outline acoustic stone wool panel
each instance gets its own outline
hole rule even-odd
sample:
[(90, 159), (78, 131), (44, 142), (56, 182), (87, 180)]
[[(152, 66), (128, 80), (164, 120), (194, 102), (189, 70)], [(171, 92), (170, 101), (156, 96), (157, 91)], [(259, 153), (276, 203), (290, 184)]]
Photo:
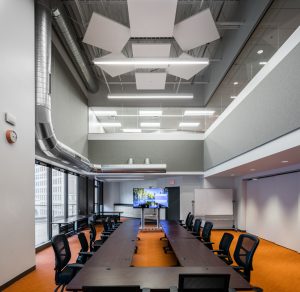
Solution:
[(138, 90), (158, 90), (165, 89), (166, 75), (168, 74), (164, 73), (137, 73), (139, 72), (135, 73), (136, 82), (136, 86)]
[(218, 39), (221, 38), (216, 27), (214, 20), (210, 11), (210, 9), (206, 9), (186, 19), (175, 25), (174, 30), (174, 37), (177, 42), (183, 51), (190, 50)]
[(123, 48), (128, 41), (130, 37), (130, 32), (129, 28), (112, 20), (94, 12), (92, 16), (87, 29), (84, 37), (83, 42), (103, 49), (110, 52), (117, 53), (121, 52)]
[(131, 36), (134, 37), (169, 37), (173, 36), (177, 4), (177, 0), (127, 0), (129, 16)]
[[(167, 73), (181, 78), (187, 80), (188, 80), (199, 72), (203, 70), (204, 68), (208, 66), (208, 64), (198, 64), (196, 65), (169, 65), (169, 67), (167, 69)], [(182, 59), (193, 59), (195, 58), (185, 53), (183, 53), (177, 58)]]
[(140, 58), (148, 58), (146, 57), (152, 58), (159, 57), (164, 58), (168, 58), (170, 55), (170, 51), (171, 45), (170, 43), (154, 44), (134, 43), (136, 44), (132, 44), (133, 57)]

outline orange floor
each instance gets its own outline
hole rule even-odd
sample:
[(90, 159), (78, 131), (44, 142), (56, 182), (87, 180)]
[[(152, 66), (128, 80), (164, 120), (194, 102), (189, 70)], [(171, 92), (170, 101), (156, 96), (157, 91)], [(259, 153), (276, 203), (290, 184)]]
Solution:
[[(265, 292), (295, 292), (300, 291), (300, 254), (264, 240), (261, 241), (255, 255), (253, 264), (254, 268), (252, 275), (251, 284), (263, 288)], [(46, 291), (51, 291), (55, 288), (54, 279), (54, 256), (51, 246), (36, 255), (36, 270), (31, 273), (4, 290), (6, 292), (12, 291), (16, 292), (35, 291), (41, 292)], [(167, 243), (158, 239), (163, 236), (163, 232), (141, 232), (139, 236), (141, 240), (137, 241), (138, 253), (134, 255), (132, 264), (136, 266), (172, 266), (176, 265), (176, 257), (172, 254), (165, 254), (161, 248)], [(72, 260), (76, 261), (76, 256), (80, 248), (79, 247), (77, 236), (72, 236), (69, 240), (72, 253)], [(224, 231), (212, 231), (212, 241), (218, 243)], [(239, 232), (232, 232), (235, 238), (232, 244), (232, 254)]]

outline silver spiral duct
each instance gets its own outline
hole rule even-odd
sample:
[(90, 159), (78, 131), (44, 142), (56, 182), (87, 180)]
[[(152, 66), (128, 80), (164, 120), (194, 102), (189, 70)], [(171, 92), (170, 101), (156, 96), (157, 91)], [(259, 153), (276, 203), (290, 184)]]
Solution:
[(95, 93), (98, 89), (98, 84), (93, 75), (86, 59), (82, 54), (79, 46), (74, 35), (75, 35), (70, 26), (69, 26), (65, 17), (62, 13), (58, 7), (53, 10), (53, 17), (55, 28), (60, 38), (69, 54), (87, 89), (91, 92)]
[(48, 0), (37, 0), (35, 3), (35, 83), (36, 105), (36, 139), (41, 149), (47, 156), (65, 161), (83, 170), (95, 172), (114, 173), (118, 172), (125, 173), (147, 172), (156, 173), (166, 172), (166, 164), (131, 164), (109, 165), (104, 166), (91, 164), (89, 160), (69, 147), (57, 140), (54, 131), (51, 118), (51, 88), (50, 84), (51, 70), (51, 40), (52, 18), (51, 8)]

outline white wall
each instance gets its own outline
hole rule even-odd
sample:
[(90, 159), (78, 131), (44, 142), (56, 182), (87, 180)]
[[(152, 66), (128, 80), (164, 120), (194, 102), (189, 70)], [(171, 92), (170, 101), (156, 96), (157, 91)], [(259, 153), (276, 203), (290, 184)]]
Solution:
[(246, 228), (247, 232), (254, 234), (283, 246), (300, 252), (300, 213), (299, 209), (300, 205), (300, 172), (288, 174), (255, 180), (247, 181)]
[[(0, 223), (0, 286), (27, 270), (35, 265), (34, 215), (34, 174), (35, 132), (34, 123), (35, 109), (34, 104), (35, 100), (34, 91), (34, 0), (11, 0), (0, 2), (0, 33), (1, 37), (0, 54), (0, 127), (0, 184), (1, 188)], [(9, 145), (4, 138), (6, 129), (14, 129), (18, 135), (18, 141), (13, 145)], [(13, 127), (4, 122), (4, 112), (9, 112), (17, 118), (17, 125)]]
[[(120, 203), (128, 204), (132, 204), (133, 196), (133, 188), (138, 187), (165, 187), (180, 186), (180, 218), (185, 219), (188, 212), (192, 212), (192, 202), (194, 199), (195, 189), (204, 188), (234, 188), (234, 184), (233, 179), (229, 178), (214, 178), (204, 179), (200, 176), (177, 176), (175, 177), (161, 178), (154, 180), (136, 181), (120, 182)], [(170, 182), (175, 182), (171, 186)]]

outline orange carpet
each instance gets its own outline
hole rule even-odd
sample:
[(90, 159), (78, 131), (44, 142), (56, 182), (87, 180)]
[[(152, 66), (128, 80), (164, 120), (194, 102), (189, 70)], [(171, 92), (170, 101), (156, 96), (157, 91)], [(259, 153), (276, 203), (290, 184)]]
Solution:
[[(293, 292), (300, 291), (300, 254), (264, 240), (261, 240), (255, 255), (253, 263), (254, 270), (251, 275), (251, 284), (263, 288), (265, 292)], [(31, 273), (4, 290), (6, 292), (42, 292), (51, 291), (55, 288), (54, 279), (54, 255), (51, 247), (50, 247), (36, 254), (36, 270)], [(176, 257), (172, 254), (165, 254), (161, 248), (167, 243), (158, 239), (163, 236), (163, 232), (140, 232), (139, 236), (141, 240), (137, 241), (138, 251), (134, 256), (132, 264), (136, 266), (172, 266), (176, 265)], [(80, 248), (77, 236), (69, 237), (69, 241), (72, 253), (72, 263), (76, 260), (77, 254)], [(216, 242), (215, 249), (224, 231), (212, 231), (212, 241)], [(240, 233), (236, 232), (232, 232), (235, 238), (232, 244), (232, 254), (238, 237)]]

